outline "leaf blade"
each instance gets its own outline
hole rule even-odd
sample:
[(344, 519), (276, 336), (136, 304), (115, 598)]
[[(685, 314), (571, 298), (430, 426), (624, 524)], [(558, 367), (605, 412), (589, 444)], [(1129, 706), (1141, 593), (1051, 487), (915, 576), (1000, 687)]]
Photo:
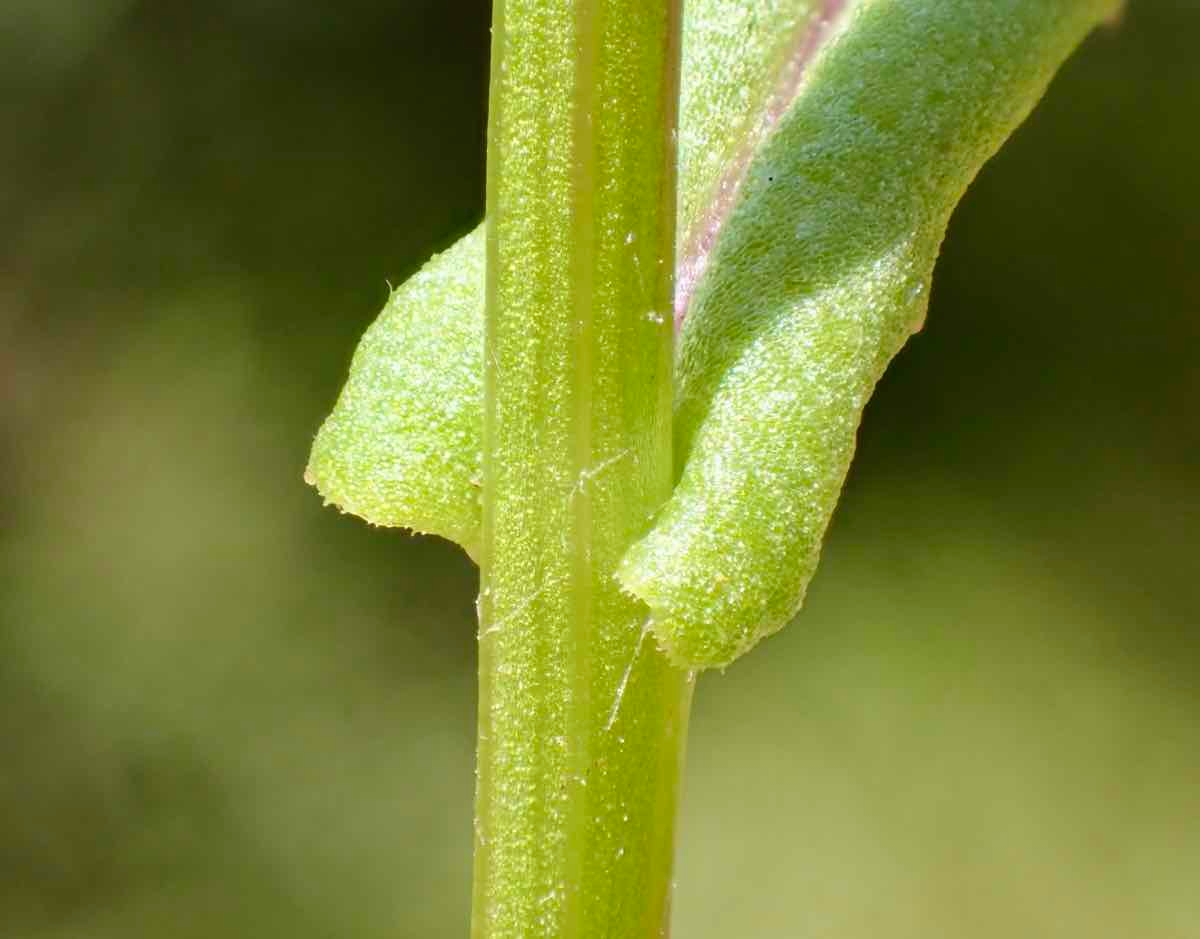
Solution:
[(316, 435), (305, 477), (329, 503), (374, 525), (402, 527), (438, 535), (461, 544), (474, 559), (478, 554), (481, 520), (480, 486), (483, 389), (483, 313), (485, 228), (481, 225), (423, 268), (392, 293), (384, 309), (360, 342), (338, 402)]
[(950, 214), (976, 172), (1031, 110), (1062, 60), (1117, 5), (1107, 0), (990, 0), (984, 2), (869, 0), (855, 7), (839, 36), (820, 59), (778, 128), (757, 153), (684, 322), (677, 365), (676, 446), (682, 477), (651, 532), (628, 552), (618, 573), (626, 588), (650, 606), (659, 643), (677, 663), (690, 668), (723, 667), (788, 622), (800, 608), (848, 468), (863, 408), (884, 368), (923, 319), (932, 269)]
[[(933, 267), (948, 217), (975, 173), (1033, 107), (1063, 59), (1094, 26), (1115, 16), (1120, 0), (863, 0), (844, 8), (835, 0), (695, 0), (685, 10), (678, 219), (681, 281), (675, 312), (683, 327), (676, 359), (675, 431), (678, 485), (648, 535), (629, 550), (617, 573), (625, 588), (651, 607), (658, 642), (676, 662), (690, 668), (722, 667), (786, 624), (800, 607), (850, 461), (863, 408), (884, 368), (923, 319)], [(462, 449), (451, 479), (458, 490), (438, 490), (424, 529), (477, 545), (477, 449), (465, 446), (466, 421), (455, 426)], [(450, 337), (461, 346), (442, 350), (457, 375), (470, 356), (481, 373), (483, 289), (457, 297), (452, 312), (471, 327)], [(480, 389), (462, 374), (461, 387), (431, 386), (430, 395), (452, 394), (479, 429), (483, 419)], [(361, 499), (376, 523), (414, 526), (408, 514)], [(697, 246), (711, 203), (726, 197), (711, 244)], [(387, 467), (387, 456), (363, 446), (346, 454)], [(803, 51), (816, 32), (837, 38), (824, 52)], [(731, 66), (743, 46), (754, 51), (754, 63)], [(377, 438), (382, 452), (398, 444), (385, 432)], [(698, 249), (708, 256), (687, 282)], [(799, 57), (804, 74), (788, 73)], [(472, 249), (482, 265), (482, 239)], [(435, 464), (413, 464), (418, 474)]]

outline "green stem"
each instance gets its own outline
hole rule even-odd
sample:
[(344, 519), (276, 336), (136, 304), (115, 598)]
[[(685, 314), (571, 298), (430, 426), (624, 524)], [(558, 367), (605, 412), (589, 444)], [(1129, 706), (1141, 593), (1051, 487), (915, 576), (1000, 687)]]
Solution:
[(662, 657), (645, 629), (647, 610), (620, 591), (612, 573), (625, 550), (645, 529), (671, 489), (671, 294), (675, 208), (674, 151), (680, 20), (679, 0), (498, 0), (495, 11), (488, 186), (487, 302), (480, 619), (480, 697), (473, 936), (477, 939), (662, 936), (667, 930), (676, 803), (692, 683)]

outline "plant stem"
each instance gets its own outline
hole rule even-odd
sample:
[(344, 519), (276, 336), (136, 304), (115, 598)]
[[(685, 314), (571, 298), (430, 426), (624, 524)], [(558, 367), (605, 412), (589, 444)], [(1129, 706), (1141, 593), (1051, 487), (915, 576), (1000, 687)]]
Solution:
[(497, 0), (495, 8), (489, 159), (479, 732), (473, 930), (474, 939), (663, 936), (667, 932), (675, 814), (691, 687), (689, 677), (667, 664), (645, 629), (646, 609), (620, 592), (613, 575), (617, 562), (671, 491), (671, 289), (675, 214), (674, 146), (680, 27), (680, 0)]

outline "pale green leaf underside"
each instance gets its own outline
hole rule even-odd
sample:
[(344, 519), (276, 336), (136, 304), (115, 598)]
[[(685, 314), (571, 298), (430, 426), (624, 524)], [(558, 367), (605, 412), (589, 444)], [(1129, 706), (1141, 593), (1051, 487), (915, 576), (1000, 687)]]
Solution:
[[(852, 5), (761, 0), (692, 0), (685, 13), (680, 140), (680, 313), (686, 313), (677, 350), (675, 428), (679, 483), (647, 536), (629, 551), (618, 573), (625, 587), (649, 605), (660, 646), (678, 663), (693, 668), (725, 665), (786, 623), (799, 609), (851, 458), (861, 412), (881, 372), (925, 314), (929, 279), (949, 215), (973, 176), (1035, 104), (1061, 61), (1094, 25), (1117, 11), (1117, 0), (862, 0)], [(476, 550), (480, 515), (477, 487), (482, 416), (483, 314), (483, 239), (479, 229), (402, 286), (362, 342), (340, 401), (317, 438), (308, 474), (328, 500), (375, 523), (432, 531)], [(822, 18), (833, 20), (830, 39), (814, 59), (811, 37)], [(688, 265), (704, 254), (690, 285)]]

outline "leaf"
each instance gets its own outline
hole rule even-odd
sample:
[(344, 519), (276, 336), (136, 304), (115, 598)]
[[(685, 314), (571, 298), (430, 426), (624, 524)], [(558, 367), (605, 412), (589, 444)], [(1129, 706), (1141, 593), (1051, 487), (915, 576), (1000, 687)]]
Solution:
[[(372, 524), (438, 534), (460, 544), (476, 559), (480, 540), (482, 457), (485, 234), (482, 224), (395, 291), (381, 314), (362, 339), (351, 366), (349, 378), (333, 411), (318, 433), (305, 477), (329, 503)], [(681, 71), (678, 186), (680, 232), (686, 232), (720, 184), (721, 177), (748, 139), (765, 131), (760, 119), (772, 92), (774, 78), (796, 34), (820, 25), (814, 0), (690, 0), (685, 6)]]
[(650, 534), (627, 553), (619, 574), (625, 586), (649, 605), (660, 644), (677, 663), (692, 668), (724, 666), (790, 620), (799, 609), (854, 450), (862, 410), (887, 363), (923, 321), (932, 269), (951, 212), (975, 174), (1033, 107), (1064, 57), (1115, 4), (1080, 0), (875, 0), (849, 8), (839, 36), (813, 65), (794, 102), (754, 157), (686, 312), (678, 354), (675, 432), (682, 477)]
[[(826, 0), (822, 4), (696, 0), (685, 12), (680, 141), (680, 245), (675, 314), (680, 330), (676, 362), (675, 440), (679, 483), (648, 534), (629, 551), (617, 573), (625, 588), (649, 605), (657, 641), (675, 662), (689, 668), (724, 666), (785, 624), (799, 609), (849, 464), (863, 407), (883, 369), (924, 318), (932, 270), (950, 213), (975, 174), (1037, 102), (1058, 66), (1093, 26), (1117, 12), (1117, 0)], [(481, 337), (449, 322), (457, 314), (481, 331), (482, 288), (472, 299), (460, 292), (442, 312), (443, 337), (425, 308), (422, 328), (385, 348), (381, 339), (358, 353), (348, 390), (377, 404), (330, 418), (354, 447), (317, 437), (326, 473), (312, 472), (326, 497), (381, 524), (406, 524), (476, 542), (466, 507), (478, 504), (470, 485), (481, 422)], [(418, 376), (442, 357), (455, 380), (427, 389), (396, 366), (371, 363), (375, 354), (419, 360)], [(445, 407), (474, 418), (450, 423), (454, 436), (440, 437), (414, 417), (389, 417), (383, 403), (424, 415)], [(437, 447), (448, 462), (398, 461), (394, 452)], [(340, 488), (346, 479), (379, 497), (351, 504)], [(420, 274), (431, 284), (454, 274), (440, 259)], [(403, 393), (374, 386), (379, 381), (403, 382)], [(433, 474), (455, 464), (454, 483)], [(394, 480), (400, 466), (413, 475), (402, 485)], [(412, 514), (427, 491), (424, 515)]]
[(477, 556), (481, 520), (480, 483), (483, 359), (484, 226), (480, 226), (394, 291), (380, 316), (366, 332), (352, 360), (350, 375), (335, 408), (318, 433), (304, 477), (331, 503), (376, 525), (399, 526), (442, 536), (461, 544), (473, 558)]

